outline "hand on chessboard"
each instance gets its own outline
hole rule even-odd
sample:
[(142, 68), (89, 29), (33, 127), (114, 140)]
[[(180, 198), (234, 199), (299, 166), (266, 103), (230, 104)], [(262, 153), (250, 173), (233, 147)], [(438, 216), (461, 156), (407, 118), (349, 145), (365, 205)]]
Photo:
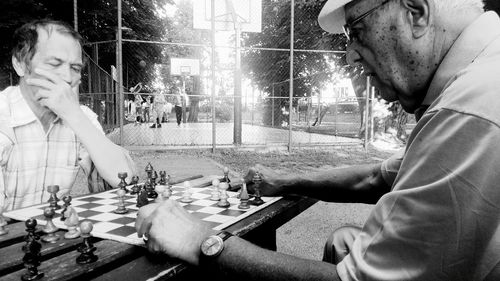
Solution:
[(288, 181), (283, 176), (276, 173), (271, 169), (265, 167), (259, 164), (255, 166), (250, 168), (248, 172), (244, 177), (244, 180), (247, 185), (248, 190), (251, 194), (255, 192), (254, 188), (255, 186), (256, 177), (257, 171), (260, 178), (260, 183), (258, 183), (261, 195), (264, 196), (278, 196), (283, 194), (284, 189), (283, 185)]
[(139, 209), (135, 225), (139, 237), (144, 237), (147, 246), (150, 251), (165, 253), (172, 257), (180, 259), (195, 265), (199, 264), (200, 246), (203, 239), (216, 232), (211, 229), (202, 221), (189, 213), (175, 200), (167, 200), (160, 204), (155, 203), (144, 206)]

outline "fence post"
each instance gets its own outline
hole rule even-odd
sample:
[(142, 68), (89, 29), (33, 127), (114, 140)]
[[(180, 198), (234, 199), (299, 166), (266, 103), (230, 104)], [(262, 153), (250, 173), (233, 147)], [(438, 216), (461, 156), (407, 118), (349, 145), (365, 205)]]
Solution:
[(123, 146), (123, 130), (124, 104), (123, 89), (122, 56), (122, 5), (121, 0), (117, 0), (118, 10), (117, 18), (118, 22), (117, 39), (117, 70), (118, 86), (117, 84), (118, 92), (118, 98), (119, 112), (118, 116), (119, 120), (119, 144)]
[(294, 0), (292, 0), (291, 3), (291, 10), (290, 37), (290, 79), (289, 102), (289, 119), (288, 123), (289, 127), (289, 136), (288, 151), (290, 152), (292, 149), (292, 118), (291, 114), (293, 105), (293, 74), (294, 52)]
[(215, 31), (215, 0), (211, 0), (211, 57), (211, 77), (212, 83), (211, 88), (212, 102), (212, 153), (215, 153), (216, 145), (216, 129), (215, 94)]

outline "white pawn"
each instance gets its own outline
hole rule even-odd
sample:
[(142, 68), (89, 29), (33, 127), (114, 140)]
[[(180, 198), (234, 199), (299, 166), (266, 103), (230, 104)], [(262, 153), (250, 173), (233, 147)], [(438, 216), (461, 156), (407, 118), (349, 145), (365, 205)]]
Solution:
[(189, 203), (193, 202), (193, 199), (191, 197), (192, 193), (191, 189), (191, 185), (189, 181), (185, 181), (183, 184), (184, 188), (184, 192), (180, 201), (180, 202), (185, 203)]
[(217, 204), (217, 206), (222, 207), (226, 207), (230, 206), (230, 203), (228, 201), (228, 196), (227, 192), (226, 192), (229, 187), (229, 184), (226, 182), (222, 182), (219, 184), (220, 196), (220, 200)]
[(220, 199), (219, 187), (220, 181), (218, 179), (214, 179), (212, 182), (212, 191), (210, 200), (215, 201), (219, 201)]
[(164, 194), (165, 190), (167, 189), (165, 185), (158, 185), (155, 187), (155, 191), (156, 191), (158, 195), (156, 199), (153, 201), (156, 203), (163, 203), (161, 202), (165, 201)]

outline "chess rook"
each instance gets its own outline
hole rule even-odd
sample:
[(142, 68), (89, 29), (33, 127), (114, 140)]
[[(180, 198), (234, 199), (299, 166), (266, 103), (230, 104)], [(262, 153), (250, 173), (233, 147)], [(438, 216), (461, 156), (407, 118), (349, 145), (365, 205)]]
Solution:
[(189, 181), (185, 181), (183, 184), (184, 190), (182, 197), (180, 201), (180, 202), (185, 203), (189, 203), (193, 202), (192, 195), (191, 185)]
[(125, 193), (128, 193), (130, 191), (126, 188), (127, 184), (125, 180), (127, 178), (128, 174), (125, 172), (120, 172), (122, 173), (118, 173), (118, 178), (120, 178), (120, 182), (117, 187), (125, 191)]
[(47, 190), (50, 194), (50, 198), (49, 198), (48, 202), (50, 205), (50, 207), (55, 209), (56, 210), (61, 209), (61, 206), (56, 203), (60, 200), (57, 197), (57, 193), (59, 190), (59, 186), (57, 185), (49, 185), (48, 187), (47, 185)]

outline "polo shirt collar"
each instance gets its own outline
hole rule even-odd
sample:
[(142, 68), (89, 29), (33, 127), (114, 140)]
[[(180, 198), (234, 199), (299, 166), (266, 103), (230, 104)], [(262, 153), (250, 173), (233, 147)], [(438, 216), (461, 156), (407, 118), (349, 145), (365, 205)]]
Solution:
[(428, 107), (437, 99), (444, 89), (446, 85), (458, 72), (466, 67), (473, 62), (492, 41), (500, 35), (500, 19), (495, 12), (490, 11), (483, 14), (479, 17), (461, 33), (448, 52), (439, 66), (434, 76), (422, 105), (423, 108)]
[[(28, 104), (21, 93), (20, 86), (13, 86), (8, 89), (7, 93), (10, 109), (10, 120), (11, 118), (10, 126), (14, 128), (28, 124), (32, 122), (37, 121), (37, 118)], [(57, 117), (53, 122), (54, 123), (58, 122), (61, 118)]]

